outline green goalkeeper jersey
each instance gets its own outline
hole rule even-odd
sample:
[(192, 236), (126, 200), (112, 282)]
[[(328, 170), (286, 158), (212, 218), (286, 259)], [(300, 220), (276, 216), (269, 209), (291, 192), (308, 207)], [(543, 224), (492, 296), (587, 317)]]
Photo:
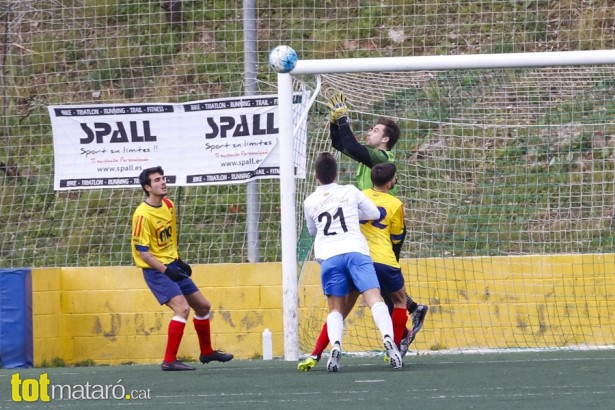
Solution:
[[(371, 167), (368, 167), (365, 163), (360, 162), (357, 170), (356, 179), (357, 187), (361, 190), (369, 189), (373, 187), (373, 184), (371, 180)], [(389, 162), (393, 163), (394, 161), (393, 153), (391, 151), (387, 151), (366, 147), (369, 153), (371, 160), (372, 166), (380, 163), (384, 163)], [(394, 195), (394, 192), (391, 193)]]

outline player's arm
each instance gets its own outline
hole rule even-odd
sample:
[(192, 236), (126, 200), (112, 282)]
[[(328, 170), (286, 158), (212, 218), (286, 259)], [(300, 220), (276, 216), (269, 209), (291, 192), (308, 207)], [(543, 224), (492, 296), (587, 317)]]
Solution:
[(313, 237), (315, 237), (317, 233), (317, 227), (312, 217), (310, 216), (307, 204), (304, 204), (304, 212), (306, 224), (306, 226), (308, 229), (309, 234)]
[(402, 246), (404, 242), (406, 234), (406, 231), (404, 227), (404, 231), (402, 235), (401, 234), (402, 238), (399, 242), (393, 244), (392, 247), (397, 263), (400, 259)]
[(388, 162), (388, 157), (385, 151), (380, 149), (370, 148), (358, 142), (351, 129), (346, 117), (343, 117), (338, 120), (338, 125), (341, 142), (344, 148), (344, 153), (359, 162), (370, 168), (379, 163)]
[(333, 148), (343, 153), (344, 153), (344, 146), (341, 140), (340, 134), (339, 127), (336, 123), (331, 122), (330, 125), (330, 134), (331, 144)]
[(340, 137), (340, 133), (338, 123), (338, 119), (342, 116), (347, 117), (346, 97), (341, 93), (334, 96), (328, 101), (327, 105), (330, 110), (330, 137), (333, 148), (343, 153), (344, 151), (344, 147)]
[(406, 231), (405, 218), (403, 206), (404, 205), (400, 205), (394, 214), (391, 220), (390, 233), (390, 239), (392, 244), (392, 248), (395, 255), (397, 262), (400, 259), (401, 249), (404, 242), (406, 235)]
[[(330, 136), (332, 147), (347, 156), (358, 162), (369, 163), (369, 154), (366, 147), (358, 143), (349, 125), (343, 128), (343, 135), (340, 125), (332, 122), (330, 125)], [(346, 117), (343, 117), (339, 122), (346, 122)], [(350, 146), (350, 150), (346, 149), (346, 145)]]
[[(349, 156), (351, 155), (346, 150), (340, 133), (339, 120), (342, 119), (344, 123), (348, 123), (348, 108), (346, 104), (346, 96), (342, 93), (338, 93), (329, 100), (327, 104), (330, 110), (330, 137), (333, 148)], [(349, 126), (347, 130), (350, 130)]]
[[(169, 209), (172, 214), (172, 223), (171, 228), (173, 243), (177, 244), (179, 243), (178, 239), (177, 218), (177, 213), (176, 209), (172, 200), (168, 198), (163, 198), (163, 202)], [(177, 273), (182, 273), (190, 277), (192, 274), (192, 269), (190, 265), (177, 256), (175, 260), (174, 270), (177, 266), (181, 272)], [(173, 276), (172, 273), (168, 274), (165, 272), (169, 277)], [(174, 278), (172, 277), (176, 281), (178, 277)]]
[(405, 231), (405, 223), (404, 210), (403, 206), (400, 202), (399, 205), (394, 211), (390, 219), (389, 229), (391, 242), (394, 244), (398, 243), (404, 239)]
[(142, 260), (151, 268), (156, 270), (160, 272), (164, 272), (167, 268), (163, 263), (156, 258), (150, 253), (148, 248), (140, 246), (137, 246), (137, 250)]
[(348, 115), (348, 108), (346, 104), (346, 97), (341, 93), (335, 95), (328, 101), (327, 105), (330, 110), (330, 117), (331, 121), (330, 132), (330, 137), (334, 148), (355, 160), (371, 168), (375, 164), (389, 161), (385, 151), (366, 147), (358, 142), (350, 126)]
[(167, 276), (172, 280), (178, 282), (191, 276), (178, 269), (171, 266), (167, 266), (156, 258), (156, 257), (149, 252), (146, 247), (141, 246), (137, 246), (138, 253), (142, 260), (146, 263), (153, 269), (157, 271), (162, 273)]
[(149, 267), (168, 276), (172, 280), (177, 282), (190, 276), (190, 274), (184, 272), (178, 269), (171, 266), (168, 266), (161, 262), (149, 251), (149, 247), (145, 245), (135, 245), (138, 254), (142, 261), (146, 263)]
[(375, 220), (379, 219), (381, 215), (380, 211), (376, 205), (362, 192), (357, 189), (357, 193), (358, 211), (360, 220)]

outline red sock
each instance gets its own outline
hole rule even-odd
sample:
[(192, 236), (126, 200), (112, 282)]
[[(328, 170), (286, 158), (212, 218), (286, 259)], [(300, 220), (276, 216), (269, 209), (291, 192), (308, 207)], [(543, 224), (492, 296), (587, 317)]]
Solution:
[(327, 347), (329, 345), (329, 341), (327, 323), (325, 322), (323, 326), (320, 334), (317, 340), (314, 350), (311, 354), (317, 356), (319, 360), (323, 352)]
[(210, 324), (209, 318), (203, 319), (199, 319), (193, 318), (194, 327), (198, 336), (200, 349), (201, 354), (208, 355), (213, 354), (213, 349), (211, 345)]
[(184, 332), (185, 324), (186, 323), (175, 320), (171, 320), (169, 324), (167, 344), (165, 353), (164, 362), (171, 363), (177, 360), (177, 354), (179, 347)]
[(392, 318), (394, 333), (394, 341), (398, 346), (401, 341), (403, 337), (407, 322), (408, 318), (408, 314), (406, 308), (393, 308)]

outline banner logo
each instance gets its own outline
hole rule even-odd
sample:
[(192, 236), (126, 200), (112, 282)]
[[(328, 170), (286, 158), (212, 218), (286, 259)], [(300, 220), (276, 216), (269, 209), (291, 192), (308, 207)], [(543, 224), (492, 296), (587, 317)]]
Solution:
[(296, 178), (305, 178), (306, 171), (307, 121), (303, 114), (309, 102), (309, 92), (298, 92), (293, 97), (293, 114), (297, 123), (303, 117), (303, 124), (294, 136), (279, 136), (277, 96), (273, 95), (244, 97), (190, 102), (182, 104), (150, 104), (75, 106), (49, 106), (54, 146), (54, 190), (63, 190), (82, 188), (139, 187), (138, 175), (143, 169), (161, 165), (164, 169), (168, 184), (184, 186), (241, 183), (260, 178), (279, 178), (279, 137), (294, 138), (299, 149), (295, 154)]

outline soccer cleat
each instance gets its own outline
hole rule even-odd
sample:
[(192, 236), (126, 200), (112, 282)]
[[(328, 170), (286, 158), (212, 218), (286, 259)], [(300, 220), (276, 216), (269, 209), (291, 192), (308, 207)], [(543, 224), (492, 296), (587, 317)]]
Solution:
[(400, 354), (403, 359), (407, 353), (409, 349), (410, 344), (414, 338), (413, 336), (413, 332), (407, 329), (405, 329), (403, 338), (400, 342), (399, 349)]
[(412, 321), (412, 328), (410, 338), (409, 337), (408, 346), (412, 343), (416, 335), (422, 327), (424, 322), (425, 317), (428, 311), (428, 306), (419, 304), (416, 309), (411, 315)]
[(210, 362), (214, 361), (223, 362), (227, 362), (233, 359), (234, 355), (218, 350), (214, 350), (211, 354), (207, 355), (201, 354), (199, 358), (200, 362), (204, 364), (210, 363)]
[(174, 360), (176, 361), (170, 363), (162, 361), (161, 368), (164, 371), (180, 371), (195, 370), (195, 367), (190, 366), (183, 363), (177, 360)]
[(332, 348), (330, 354), (330, 356), (327, 363), (327, 368), (328, 372), (338, 372), (339, 370), (339, 364), (341, 356), (341, 347), (339, 342), (335, 342), (335, 343)]
[(395, 369), (401, 369), (403, 366), (403, 361), (399, 351), (393, 340), (390, 336), (386, 335), (384, 338), (384, 346), (390, 359), (390, 365)]
[(315, 367), (319, 361), (318, 357), (314, 355), (311, 355), (298, 363), (297, 369), (300, 371), (306, 372)]

